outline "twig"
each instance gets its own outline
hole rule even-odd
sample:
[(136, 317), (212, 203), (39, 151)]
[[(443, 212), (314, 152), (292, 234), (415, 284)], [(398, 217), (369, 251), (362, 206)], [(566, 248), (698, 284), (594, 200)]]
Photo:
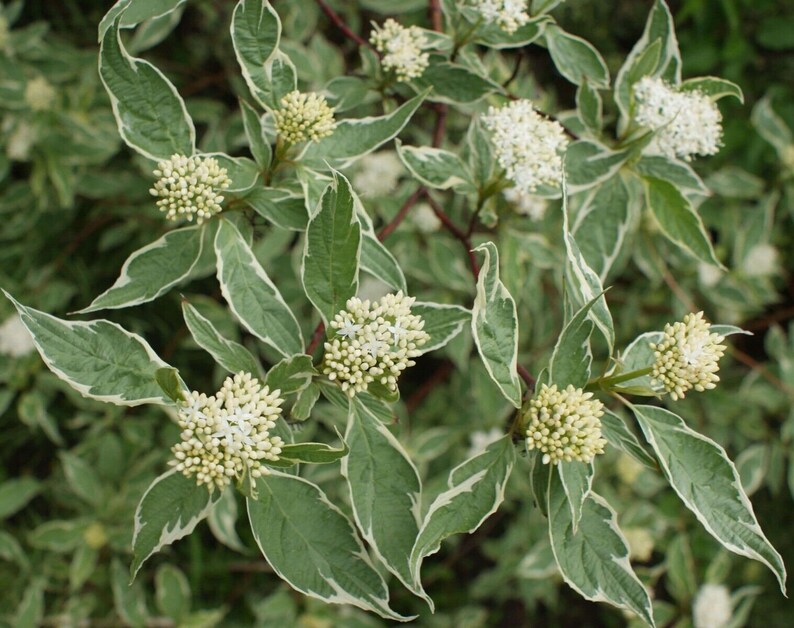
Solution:
[(518, 375), (523, 379), (527, 386), (529, 395), (532, 395), (534, 392), (536, 384), (536, 379), (529, 372), (526, 368), (519, 364), (518, 363), (517, 368)]
[(429, 11), (431, 24), (433, 30), (440, 32), (443, 30), (442, 18), (442, 14), (439, 0), (429, 0)]
[(311, 356), (321, 340), (325, 329), (324, 323), (320, 322), (313, 333), (311, 340), (306, 350), (307, 355)]
[(323, 0), (315, 0), (321, 9), (326, 15), (339, 29), (346, 36), (360, 46), (364, 46), (370, 48), (380, 56), (371, 44), (353, 31), (339, 15)]
[(428, 395), (432, 392), (435, 387), (443, 382), (449, 376), (452, 371), (453, 366), (451, 362), (445, 361), (422, 385), (419, 389), (412, 394), (406, 401), (406, 409), (409, 414), (420, 405)]
[(417, 202), (426, 191), (424, 187), (420, 185), (414, 192), (403, 204), (392, 221), (385, 226), (377, 235), (378, 240), (382, 242), (392, 234), (407, 215), (410, 210)]
[(435, 214), (450, 233), (460, 241), (465, 248), (468, 256), (471, 270), (476, 281), (479, 275), (479, 266), (472, 250), (472, 244), (469, 237), (461, 229), (456, 226), (438, 203), (428, 192), (425, 196)]

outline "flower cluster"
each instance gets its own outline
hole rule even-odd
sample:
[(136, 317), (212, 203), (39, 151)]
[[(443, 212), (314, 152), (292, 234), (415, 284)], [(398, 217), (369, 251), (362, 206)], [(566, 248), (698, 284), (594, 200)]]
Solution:
[(693, 388), (700, 392), (715, 388), (719, 378), (716, 373), (719, 369), (718, 362), (727, 347), (721, 344), (725, 337), (710, 331), (710, 324), (703, 319), (703, 311), (695, 314), (687, 314), (681, 322), (676, 322), (665, 326), (663, 339), (658, 343), (650, 343), (650, 347), (654, 351), (655, 361), (652, 367), (652, 377), (654, 381), (661, 384), (674, 400), (684, 397), (686, 392)]
[(38, 76), (27, 83), (24, 94), (25, 101), (33, 111), (42, 111), (50, 109), (53, 105), (57, 94), (55, 88), (42, 76)]
[(359, 161), (360, 169), (354, 174), (352, 182), (354, 189), (359, 190), (361, 195), (367, 197), (381, 197), (392, 193), (396, 187), (403, 170), (403, 165), (396, 153), (392, 151), (382, 151), (370, 154)]
[(166, 212), (166, 219), (175, 221), (181, 218), (191, 221), (195, 218), (198, 225), (220, 212), (223, 199), (218, 190), (226, 189), (231, 183), (225, 168), (220, 167), (215, 158), (195, 156), (191, 157), (175, 154), (168, 160), (160, 161), (153, 174), (159, 178), (149, 193), (159, 198), (157, 204), (162, 212)]
[(13, 357), (20, 357), (29, 354), (35, 349), (35, 345), (31, 336), (18, 314), (14, 313), (0, 325), (0, 354), (7, 355)]
[(657, 133), (649, 146), (652, 151), (671, 157), (678, 157), (690, 161), (694, 155), (711, 155), (717, 153), (721, 145), (722, 128), (721, 124), (722, 116), (716, 104), (706, 95), (696, 90), (690, 91), (679, 91), (672, 87), (662, 79), (645, 76), (634, 85), (633, 92), (636, 103), (635, 120), (639, 125), (649, 128)]
[(334, 111), (327, 103), (325, 97), (316, 93), (303, 93), (295, 89), (283, 97), (280, 102), (280, 108), (274, 112), (276, 129), (280, 137), (288, 144), (295, 144), (310, 139), (316, 142), (332, 134), (336, 126), (334, 118)]
[(424, 322), (420, 316), (411, 314), (410, 308), (415, 299), (405, 297), (401, 291), (396, 294), (386, 294), (378, 302), (362, 301), (355, 296), (346, 302), (346, 309), (340, 311), (329, 324), (334, 334), (324, 345), (325, 351), (323, 371), (330, 379), (339, 381), (343, 390), (351, 397), (357, 393), (365, 391), (371, 382), (378, 382), (394, 393), (397, 389), (397, 379), (404, 369), (415, 364), (412, 358), (421, 354), (419, 348), (429, 340), (429, 335), (423, 330)]
[(208, 396), (194, 391), (186, 397), (179, 410), (178, 424), (182, 428), (181, 441), (171, 448), (176, 459), (170, 463), (187, 477), (195, 477), (198, 484), (223, 487), (231, 482), (231, 478), (241, 478), (248, 472), (254, 479), (269, 472), (261, 462), (278, 460), (283, 442), (281, 438), (270, 434), (281, 411), (280, 406), (283, 401), (278, 390), (271, 391), (249, 373), (241, 372), (232, 377), (228, 377), (216, 395)]
[(500, 108), (490, 107), (488, 113), (482, 120), (490, 132), (499, 163), (505, 170), (508, 178), (513, 181), (518, 194), (532, 194), (540, 184), (559, 185), (562, 179), (562, 155), (568, 143), (563, 127), (557, 122), (543, 117), (535, 111), (530, 100), (516, 100)]
[(530, 194), (522, 193), (518, 188), (507, 188), (503, 193), (505, 200), (512, 204), (516, 212), (519, 214), (527, 216), (534, 222), (542, 220), (546, 212), (549, 203), (544, 198)]
[(421, 28), (416, 26), (404, 27), (394, 20), (390, 18), (380, 27), (373, 23), (374, 28), (370, 35), (370, 41), (377, 51), (383, 54), (381, 62), (384, 69), (394, 71), (398, 81), (407, 81), (411, 79), (420, 77), (428, 65), (430, 56), (421, 50), (427, 46), (428, 42)]
[(488, 23), (495, 23), (504, 31), (509, 34), (513, 33), (521, 26), (527, 23), (530, 19), (527, 12), (528, 4), (527, 0), (475, 0), (475, 7), (482, 17)]
[(732, 602), (729, 590), (723, 585), (708, 583), (702, 586), (696, 595), (693, 606), (693, 621), (695, 628), (727, 628), (733, 616)]
[(607, 441), (602, 437), (600, 418), (603, 414), (603, 404), (598, 400), (592, 398), (594, 394), (575, 388), (571, 385), (560, 391), (556, 385), (548, 386), (544, 383), (535, 398), (531, 400), (528, 414), (529, 420), (526, 432), (527, 450), (538, 449), (543, 455), (542, 460), (544, 464), (575, 460), (587, 463), (591, 462), (596, 454), (602, 454)]

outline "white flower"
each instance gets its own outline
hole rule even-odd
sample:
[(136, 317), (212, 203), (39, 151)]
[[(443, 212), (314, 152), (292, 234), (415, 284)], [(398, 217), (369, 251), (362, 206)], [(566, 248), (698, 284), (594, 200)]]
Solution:
[(543, 455), (543, 464), (574, 461), (591, 462), (596, 454), (603, 454), (606, 441), (602, 436), (600, 418), (603, 414), (603, 404), (598, 400), (592, 398), (593, 394), (571, 386), (559, 391), (556, 385), (548, 386), (544, 383), (535, 398), (530, 401), (529, 422), (526, 431), (527, 450), (538, 449)]
[(649, 151), (672, 157), (678, 157), (689, 161), (695, 155), (711, 155), (717, 153), (721, 145), (722, 128), (721, 124), (722, 116), (716, 104), (706, 95), (698, 91), (679, 91), (672, 87), (662, 79), (645, 76), (633, 86), (633, 92), (636, 103), (635, 120), (638, 124), (657, 132), (649, 147)]
[(282, 97), (279, 108), (274, 113), (276, 130), (287, 144), (295, 144), (309, 139), (316, 142), (332, 134), (336, 126), (333, 109), (328, 105), (324, 96), (314, 93), (305, 93), (295, 90)]
[(384, 69), (394, 71), (398, 81), (407, 81), (411, 79), (420, 77), (428, 65), (430, 56), (421, 50), (429, 44), (421, 28), (416, 26), (404, 27), (393, 19), (390, 18), (380, 27), (373, 23), (373, 29), (370, 35), (370, 41), (377, 51), (383, 54), (381, 62)]
[(278, 460), (283, 442), (281, 438), (270, 434), (281, 411), (280, 406), (283, 402), (279, 390), (271, 391), (249, 373), (242, 372), (226, 379), (220, 391), (213, 396), (193, 392), (185, 398), (179, 409), (178, 423), (182, 429), (181, 442), (172, 447), (175, 458), (170, 464), (187, 477), (195, 477), (198, 484), (222, 487), (229, 484), (232, 477), (240, 479), (248, 472), (253, 479), (268, 474), (268, 469), (262, 462)]
[(748, 276), (765, 276), (773, 274), (778, 270), (778, 251), (773, 245), (762, 243), (752, 247), (742, 263), (742, 269)]
[(722, 277), (722, 271), (716, 265), (700, 262), (698, 265), (698, 278), (702, 286), (709, 288), (714, 286), (719, 282)]
[(411, 211), (410, 216), (413, 222), (422, 233), (431, 233), (437, 231), (442, 225), (441, 221), (428, 203), (422, 202), (416, 204)]
[(391, 194), (395, 189), (403, 170), (402, 163), (394, 151), (383, 151), (365, 156), (359, 161), (360, 166), (352, 179), (353, 186), (363, 197), (382, 197)]
[(516, 100), (500, 108), (489, 107), (488, 115), (483, 117), (484, 124), (491, 133), (491, 137), (499, 163), (506, 171), (507, 177), (513, 181), (518, 194), (532, 194), (540, 184), (560, 185), (562, 178), (562, 155), (568, 143), (563, 127), (557, 122), (543, 117), (536, 112), (529, 100)]
[(702, 585), (695, 598), (693, 605), (693, 621), (695, 628), (725, 628), (729, 623), (732, 617), (732, 603), (729, 590), (723, 585), (706, 583)]
[[(338, 381), (343, 391), (352, 397), (357, 393), (365, 391), (371, 382), (378, 382), (394, 393), (397, 389), (397, 379), (404, 369), (415, 364), (411, 358), (421, 355), (419, 348), (429, 340), (429, 335), (423, 330), (424, 322), (421, 317), (410, 313), (414, 298), (405, 297), (402, 292), (384, 295), (378, 302), (362, 301), (355, 296), (346, 302), (346, 309), (339, 312), (329, 324), (330, 329), (337, 330), (324, 345), (325, 351), (323, 371), (330, 379)], [(358, 328), (355, 334), (339, 333), (354, 326)]]
[(486, 22), (491, 23), (495, 23), (503, 30), (509, 34), (513, 33), (521, 26), (527, 23), (530, 19), (527, 12), (528, 4), (527, 0), (474, 0), (474, 6)]
[(654, 540), (651, 532), (647, 528), (635, 527), (628, 527), (623, 529), (624, 535), (629, 546), (630, 552), (629, 556), (631, 560), (637, 560), (641, 562), (647, 562), (651, 558), (654, 547)]
[(496, 427), (495, 427), (487, 431), (479, 430), (475, 431), (470, 434), (470, 446), (467, 454), (467, 458), (471, 458), (481, 453), (486, 450), (488, 446), (500, 439), (504, 435), (503, 431)]
[(20, 121), (9, 137), (6, 148), (6, 153), (9, 159), (17, 161), (27, 161), (30, 156), (30, 151), (37, 138), (36, 130), (31, 125), (24, 121)]
[(533, 222), (537, 222), (543, 219), (549, 203), (544, 198), (529, 194), (523, 193), (516, 187), (505, 189), (503, 195), (507, 201), (513, 205), (517, 213), (528, 216)]
[(693, 388), (700, 392), (715, 387), (720, 378), (715, 374), (719, 369), (718, 361), (724, 353), (726, 347), (722, 343), (724, 337), (710, 331), (710, 324), (703, 319), (703, 311), (695, 314), (687, 314), (681, 322), (665, 325), (663, 340), (658, 343), (650, 343), (650, 347), (654, 351), (655, 361), (652, 367), (652, 379), (662, 385), (674, 400), (684, 397), (686, 392)]
[(33, 111), (41, 111), (50, 109), (52, 106), (56, 97), (56, 90), (44, 77), (38, 76), (27, 83), (24, 94), (25, 101)]
[(153, 174), (159, 178), (149, 193), (159, 198), (157, 204), (166, 215), (166, 219), (175, 221), (181, 218), (191, 221), (195, 218), (198, 225), (220, 212), (223, 198), (218, 192), (228, 187), (231, 182), (225, 168), (221, 168), (215, 158), (195, 156), (191, 157), (175, 154), (170, 159), (159, 162)]
[(7, 355), (13, 357), (20, 357), (31, 353), (35, 348), (32, 337), (22, 322), (20, 316), (15, 312), (0, 325), (0, 354)]

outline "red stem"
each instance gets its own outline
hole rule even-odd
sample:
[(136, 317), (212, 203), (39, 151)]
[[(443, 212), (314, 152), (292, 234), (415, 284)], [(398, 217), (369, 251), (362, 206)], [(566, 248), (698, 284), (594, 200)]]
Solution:
[(339, 29), (346, 36), (360, 46), (368, 47), (374, 50), (371, 44), (366, 40), (361, 37), (351, 29), (341, 17), (323, 0), (315, 0), (321, 9), (326, 15)]

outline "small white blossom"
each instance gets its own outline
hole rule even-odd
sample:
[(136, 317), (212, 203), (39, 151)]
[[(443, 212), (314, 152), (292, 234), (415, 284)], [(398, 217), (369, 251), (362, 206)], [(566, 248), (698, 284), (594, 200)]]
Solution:
[(508, 34), (512, 34), (521, 26), (527, 23), (530, 18), (527, 12), (528, 6), (528, 0), (474, 0), (474, 7), (480, 14), (487, 23), (495, 23)]
[[(339, 382), (343, 391), (351, 397), (366, 390), (370, 383), (378, 382), (394, 393), (397, 389), (397, 380), (404, 369), (414, 365), (413, 358), (421, 354), (419, 348), (429, 340), (429, 335), (423, 330), (424, 322), (421, 317), (410, 313), (414, 298), (405, 297), (402, 292), (384, 295), (378, 302), (362, 301), (355, 296), (346, 302), (346, 309), (339, 312), (328, 325), (335, 332), (324, 345), (325, 351), (323, 371), (330, 379)], [(354, 326), (358, 328), (354, 335), (339, 333)]]
[(381, 151), (363, 157), (359, 162), (359, 168), (352, 178), (353, 187), (364, 197), (382, 197), (391, 194), (395, 189), (403, 170), (402, 163), (394, 151)]
[(488, 431), (479, 430), (475, 431), (470, 434), (470, 446), (466, 455), (468, 459), (471, 458), (485, 451), (487, 447), (501, 438), (504, 434), (504, 432), (498, 428), (494, 427)]
[(282, 97), (279, 108), (274, 113), (276, 130), (287, 144), (294, 144), (307, 140), (318, 141), (332, 134), (337, 125), (334, 119), (334, 111), (327, 103), (325, 97), (316, 93), (305, 93), (295, 90)]
[(410, 216), (412, 221), (422, 233), (431, 233), (439, 230), (442, 224), (441, 221), (428, 203), (422, 202), (416, 204), (411, 211)]
[(38, 76), (27, 83), (24, 94), (25, 101), (33, 111), (42, 111), (50, 109), (54, 103), (57, 94), (55, 88), (42, 76)]
[(13, 357), (20, 357), (31, 353), (35, 348), (32, 337), (22, 322), (20, 316), (15, 312), (0, 325), (0, 354), (7, 355)]
[(652, 367), (652, 379), (662, 385), (674, 400), (684, 397), (686, 392), (693, 388), (700, 392), (715, 388), (719, 378), (716, 373), (719, 369), (718, 362), (727, 347), (722, 343), (725, 337), (710, 331), (710, 324), (703, 319), (703, 311), (695, 314), (687, 314), (681, 322), (676, 322), (665, 326), (663, 339), (658, 343), (650, 343), (650, 347), (654, 351), (655, 361)]
[(380, 27), (373, 23), (373, 29), (370, 35), (370, 42), (378, 52), (383, 53), (381, 63), (384, 69), (394, 71), (398, 81), (407, 81), (411, 79), (420, 77), (428, 65), (430, 56), (421, 50), (429, 44), (421, 28), (416, 26), (404, 27), (393, 19), (390, 18)]
[(215, 158), (195, 156), (191, 157), (175, 154), (170, 159), (159, 162), (153, 174), (159, 178), (149, 193), (159, 198), (157, 204), (161, 211), (166, 212), (166, 219), (175, 221), (183, 218), (191, 222), (195, 217), (197, 225), (220, 212), (223, 198), (218, 192), (227, 188), (231, 182), (225, 168), (221, 168)]
[(752, 247), (742, 263), (742, 269), (748, 276), (766, 276), (774, 274), (778, 268), (778, 250), (773, 246), (766, 243), (761, 243)]
[(547, 200), (541, 197), (523, 193), (516, 187), (504, 190), (503, 194), (506, 200), (512, 204), (516, 212), (522, 215), (528, 216), (533, 222), (537, 222), (543, 219), (548, 206)]
[(640, 527), (628, 527), (622, 529), (630, 550), (629, 558), (632, 560), (637, 560), (641, 562), (647, 562), (651, 558), (654, 547), (654, 540), (650, 530)]
[(530, 401), (529, 420), (526, 431), (527, 450), (538, 449), (543, 455), (542, 460), (543, 464), (574, 461), (591, 462), (596, 454), (603, 454), (606, 441), (602, 436), (600, 418), (603, 414), (603, 404), (598, 400), (592, 398), (593, 394), (571, 386), (559, 391), (556, 385), (548, 386), (543, 384), (535, 398)]
[(345, 318), (342, 325), (337, 329), (336, 333), (337, 335), (349, 338), (354, 338), (362, 328), (362, 324), (355, 324), (351, 322), (349, 318)]
[(27, 161), (30, 157), (31, 149), (37, 138), (37, 133), (33, 126), (21, 120), (16, 126), (11, 134), (8, 138), (6, 149), (6, 153), (9, 159), (17, 161)]
[(505, 169), (507, 177), (513, 181), (518, 194), (532, 194), (540, 184), (560, 185), (562, 178), (562, 156), (568, 144), (563, 127), (557, 122), (543, 117), (535, 111), (530, 100), (516, 100), (500, 108), (490, 107), (488, 113), (483, 119), (485, 126), (489, 130), (499, 163)]
[(678, 157), (688, 161), (695, 155), (711, 155), (717, 153), (721, 145), (722, 128), (721, 124), (722, 116), (716, 104), (706, 95), (698, 91), (679, 91), (672, 87), (662, 79), (645, 76), (634, 85), (633, 92), (636, 103), (635, 120), (640, 126), (648, 127), (657, 133), (649, 146), (650, 151), (672, 157)]
[(698, 279), (702, 286), (710, 288), (716, 285), (722, 277), (723, 273), (716, 265), (700, 262), (698, 265)]
[(693, 621), (695, 628), (725, 628), (729, 624), (733, 614), (731, 597), (728, 589), (723, 585), (707, 583), (702, 586), (696, 595), (693, 605)]
[(271, 391), (249, 373), (241, 372), (226, 379), (221, 389), (213, 396), (193, 392), (185, 398), (179, 409), (178, 424), (182, 428), (181, 441), (172, 447), (175, 458), (170, 464), (187, 477), (194, 477), (199, 485), (217, 486), (221, 488), (230, 483), (232, 478), (241, 479), (247, 472), (253, 479), (267, 474), (268, 470), (263, 461), (277, 461), (284, 443), (281, 438), (270, 434), (281, 411), (280, 406), (283, 402), (279, 390)]

